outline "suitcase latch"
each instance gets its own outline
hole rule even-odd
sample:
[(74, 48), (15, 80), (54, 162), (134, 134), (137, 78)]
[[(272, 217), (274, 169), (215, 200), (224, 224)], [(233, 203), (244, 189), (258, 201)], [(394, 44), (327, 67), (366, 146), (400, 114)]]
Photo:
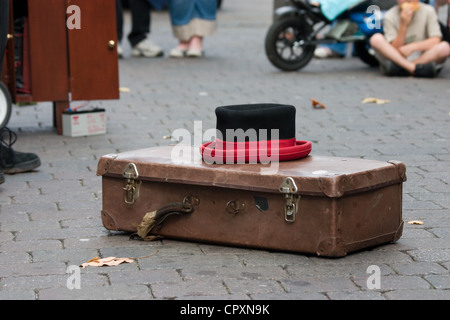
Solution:
[(289, 223), (295, 222), (296, 216), (298, 209), (298, 203), (301, 195), (297, 194), (298, 189), (294, 181), (291, 177), (287, 177), (282, 183), (279, 188), (280, 193), (282, 193), (285, 200), (285, 221)]
[(125, 192), (124, 202), (127, 204), (134, 204), (134, 202), (138, 199), (139, 195), (139, 189), (141, 185), (142, 181), (136, 181), (136, 180), (139, 176), (137, 169), (134, 163), (129, 163), (125, 168), (123, 172), (123, 177), (127, 179), (126, 186), (122, 189), (126, 191)]

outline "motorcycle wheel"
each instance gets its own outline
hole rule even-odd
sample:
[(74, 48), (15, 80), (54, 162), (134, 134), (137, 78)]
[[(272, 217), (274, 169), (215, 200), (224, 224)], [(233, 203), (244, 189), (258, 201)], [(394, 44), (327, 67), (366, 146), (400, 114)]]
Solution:
[(11, 113), (12, 105), (12, 100), (9, 92), (5, 85), (1, 82), (0, 83), (0, 129), (6, 126), (9, 121)]
[(296, 71), (306, 66), (313, 57), (316, 46), (314, 45), (307, 45), (303, 44), (308, 40), (308, 35), (312, 32), (312, 28), (308, 24), (304, 23), (297, 17), (289, 17), (276, 20), (268, 30), (265, 41), (265, 48), (266, 54), (270, 62), (276, 67), (284, 71)]
[(354, 44), (355, 53), (360, 59), (362, 61), (368, 65), (372, 67), (376, 67), (379, 66), (379, 62), (376, 58), (375, 55), (370, 52), (370, 48), (371, 48), (368, 42), (368, 41), (363, 40), (361, 41), (356, 41)]

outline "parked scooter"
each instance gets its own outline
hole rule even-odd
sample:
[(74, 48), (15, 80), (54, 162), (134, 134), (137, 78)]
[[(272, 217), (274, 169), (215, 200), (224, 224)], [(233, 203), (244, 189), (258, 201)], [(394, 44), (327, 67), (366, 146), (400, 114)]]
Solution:
[[(284, 71), (296, 71), (306, 66), (312, 59), (317, 45), (335, 43), (347, 43), (352, 42), (354, 46), (354, 52), (362, 61), (371, 66), (378, 66), (378, 61), (370, 50), (369, 41), (370, 36), (382, 30), (380, 13), (376, 6), (370, 7), (371, 1), (355, 1), (355, 5), (341, 13), (334, 19), (329, 19), (322, 11), (321, 7), (313, 5), (307, 0), (291, 0), (290, 5), (278, 8), (275, 12), (276, 19), (267, 32), (265, 43), (265, 49), (267, 57), (274, 66)], [(323, 33), (327, 27), (331, 28), (324, 36)]]

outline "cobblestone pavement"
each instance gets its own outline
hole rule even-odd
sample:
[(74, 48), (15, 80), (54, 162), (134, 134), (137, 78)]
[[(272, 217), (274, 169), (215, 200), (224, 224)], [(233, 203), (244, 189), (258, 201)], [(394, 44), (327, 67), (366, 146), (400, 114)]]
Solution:
[[(166, 54), (177, 44), (172, 36), (167, 12), (154, 12), (151, 38), (165, 49), (166, 57), (156, 59), (131, 58), (129, 45), (124, 42), (125, 58), (120, 61), (120, 86), (130, 88), (130, 92), (122, 92), (120, 100), (89, 102), (107, 109), (107, 134), (80, 138), (58, 136), (53, 129), (51, 103), (45, 102), (32, 106), (14, 107), (9, 127), (19, 134), (15, 149), (40, 154), (42, 166), (30, 174), (6, 175), (6, 182), (0, 186), (0, 299), (237, 299), (241, 300), (280, 299), (450, 299), (450, 293), (450, 130), (450, 62), (437, 79), (388, 78), (354, 58), (323, 60), (313, 60), (303, 71), (286, 73), (275, 69), (266, 58), (263, 47), (265, 34), (271, 22), (272, 0), (225, 0), (218, 16), (218, 32), (205, 40), (205, 59), (171, 59)], [(97, 162), (102, 155), (147, 147), (169, 145), (171, 141), (163, 138), (179, 127), (193, 131), (193, 121), (202, 121), (203, 130), (216, 127), (214, 110), (218, 105), (269, 102), (291, 104), (297, 107), (297, 138), (313, 141), (313, 154), (381, 160), (400, 160), (406, 164), (408, 181), (404, 183), (403, 217), (405, 221), (422, 220), (424, 225), (405, 224), (403, 235), (399, 242), (355, 253), (339, 259), (166, 240), (148, 243), (128, 240), (128, 234), (106, 231), (101, 222), (102, 195), (101, 178), (96, 175)], [(139, 257), (133, 263), (110, 267), (81, 269), (80, 289), (68, 289), (67, 282), (77, 273), (66, 273), (69, 266), (77, 266), (93, 257)], [(380, 289), (368, 289), (368, 269), (373, 264), (381, 269)], [(389, 99), (390, 103), (382, 105), (361, 103), (367, 97)], [(311, 107), (311, 97), (320, 101), (328, 107), (318, 110)]]

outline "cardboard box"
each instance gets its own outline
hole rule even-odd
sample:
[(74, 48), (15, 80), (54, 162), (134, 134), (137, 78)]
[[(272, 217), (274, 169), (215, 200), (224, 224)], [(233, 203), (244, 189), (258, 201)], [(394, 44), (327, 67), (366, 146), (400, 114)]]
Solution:
[(81, 111), (67, 111), (63, 112), (63, 135), (73, 137), (85, 136), (102, 134), (106, 134), (105, 109), (91, 109), (93, 110)]

